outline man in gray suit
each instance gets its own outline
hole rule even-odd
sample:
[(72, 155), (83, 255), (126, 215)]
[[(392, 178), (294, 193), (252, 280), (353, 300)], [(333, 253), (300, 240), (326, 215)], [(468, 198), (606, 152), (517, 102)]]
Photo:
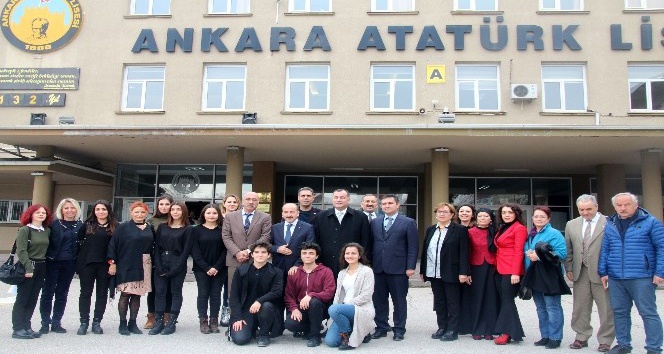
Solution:
[(226, 263), (228, 267), (228, 279), (229, 293), (230, 295), (232, 285), (233, 277), (237, 268), (242, 264), (250, 260), (250, 246), (256, 243), (269, 243), (271, 232), (271, 218), (269, 214), (257, 210), (259, 203), (258, 194), (250, 191), (244, 194), (242, 200), (243, 208), (234, 212), (227, 214), (223, 221), (222, 232), (222, 239), (227, 250)]
[(578, 197), (576, 203), (580, 216), (568, 222), (565, 229), (565, 236), (567, 248), (567, 256), (565, 262), (565, 268), (568, 279), (573, 280), (573, 309), (571, 322), (572, 328), (576, 333), (575, 341), (569, 347), (573, 349), (580, 349), (588, 346), (588, 340), (592, 335), (593, 329), (590, 324), (593, 302), (597, 304), (600, 321), (600, 325), (597, 335), (599, 344), (598, 351), (603, 352), (610, 350), (611, 345), (615, 338), (613, 312), (610, 305), (608, 292), (603, 286), (598, 273), (598, 262), (607, 218), (598, 212), (598, 206), (596, 197), (585, 194)]

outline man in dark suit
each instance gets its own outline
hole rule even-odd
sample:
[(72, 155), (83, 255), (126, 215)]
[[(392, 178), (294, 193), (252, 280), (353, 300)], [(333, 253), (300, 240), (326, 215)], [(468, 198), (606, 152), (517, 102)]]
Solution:
[(367, 217), (369, 222), (378, 217), (377, 216), (376, 211), (378, 204), (377, 196), (373, 194), (365, 194), (362, 199), (361, 204), (361, 208), (363, 212)]
[[(298, 219), (299, 214), (297, 205), (293, 203), (288, 203), (283, 205), (282, 210), (282, 215), (283, 221), (272, 226), (271, 238), (272, 242), (272, 264), (283, 272), (283, 276), (284, 284), (286, 284), (288, 274), (292, 267), (292, 274), (296, 271), (301, 259), (299, 247), (304, 242), (313, 242), (315, 237), (314, 234), (313, 226)], [(278, 308), (281, 324), (283, 325), (285, 307), (282, 293), (282, 298), (276, 304)], [(283, 326), (279, 330), (283, 331)]]
[(393, 340), (398, 341), (403, 340), (406, 331), (408, 280), (415, 272), (418, 253), (418, 234), (416, 224), (414, 220), (398, 213), (400, 204), (396, 195), (386, 195), (381, 200), (381, 207), (384, 214), (371, 222), (371, 233), (373, 240), (373, 249), (372, 258), (375, 281), (373, 300), (376, 313), (375, 318), (376, 330), (371, 338), (377, 339), (386, 336), (390, 328), (388, 323), (389, 305), (388, 298), (392, 297), (393, 313)]
[(222, 232), (222, 239), (227, 250), (226, 263), (228, 267), (228, 276), (229, 294), (232, 289), (233, 279), (236, 270), (240, 265), (249, 261), (251, 254), (249, 250), (251, 245), (258, 243), (266, 243), (270, 241), (271, 227), (271, 218), (269, 214), (257, 210), (259, 203), (258, 194), (254, 192), (246, 192), (242, 198), (243, 208), (237, 211), (227, 214), (223, 221)]
[(344, 189), (338, 189), (333, 192), (333, 208), (324, 211), (318, 214), (314, 222), (314, 226), (316, 241), (321, 247), (321, 253), (319, 260), (333, 271), (336, 276), (339, 272), (339, 255), (342, 248), (346, 243), (355, 242), (361, 244), (365, 249), (365, 255), (371, 255), (371, 248), (369, 223), (365, 214), (360, 211), (348, 207), (350, 200), (350, 195), (348, 191)]

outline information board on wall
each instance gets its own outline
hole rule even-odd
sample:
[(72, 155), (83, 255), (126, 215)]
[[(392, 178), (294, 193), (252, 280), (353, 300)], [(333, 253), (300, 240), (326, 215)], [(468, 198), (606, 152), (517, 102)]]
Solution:
[(80, 68), (0, 68), (0, 90), (78, 90), (79, 86)]

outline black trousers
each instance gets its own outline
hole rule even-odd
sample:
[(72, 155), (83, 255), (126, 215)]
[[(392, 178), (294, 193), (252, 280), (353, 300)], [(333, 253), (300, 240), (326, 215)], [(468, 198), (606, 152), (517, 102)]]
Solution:
[(17, 286), (17, 294), (12, 313), (12, 325), (14, 331), (31, 329), (31, 319), (34, 313), (45, 278), (45, 273), (46, 267), (44, 261), (39, 263), (35, 263), (33, 275), (31, 278), (26, 278), (22, 283)]
[(208, 317), (208, 300), (210, 310), (209, 317), (218, 319), (221, 305), (221, 293), (225, 280), (227, 271), (227, 267), (222, 267), (216, 276), (209, 276), (206, 272), (200, 271), (194, 271), (198, 289), (197, 302), (197, 308), (199, 317)]
[(434, 303), (434, 311), (436, 311), (438, 328), (448, 331), (458, 332), (459, 319), (460, 299), (461, 288), (459, 282), (445, 282), (440, 279), (430, 279)]
[(48, 260), (46, 263), (46, 268), (45, 281), (43, 285), (40, 303), (40, 308), (41, 320), (43, 324), (59, 324), (64, 314), (68, 296), (69, 289), (75, 272), (75, 260), (56, 260), (52, 261)]
[(79, 308), (80, 318), (82, 322), (89, 322), (90, 316), (91, 301), (93, 290), (96, 284), (95, 306), (93, 319), (101, 321), (105, 312), (108, 295), (108, 290), (109, 278), (108, 271), (109, 267), (107, 263), (91, 263), (84, 266), (79, 272), (80, 285)]
[(275, 320), (277, 317), (277, 308), (270, 302), (264, 302), (261, 306), (260, 310), (255, 314), (249, 313), (249, 309), (244, 309), (241, 317), (246, 323), (240, 331), (235, 331), (232, 327), (233, 323), (230, 323), (230, 335), (233, 342), (238, 345), (243, 345), (247, 344), (251, 341), (253, 332), (259, 327), (258, 336), (269, 336), (271, 332), (275, 332), (279, 329), (275, 325)]
[(515, 301), (520, 285), (518, 284), (511, 284), (511, 274), (503, 275), (496, 273), (495, 276), (496, 287), (498, 291), (500, 303), (500, 308), (494, 333), (507, 334), (515, 341), (521, 341), (525, 335), (522, 326)]
[[(178, 314), (182, 306), (183, 298), (182, 293), (184, 280), (186, 275), (186, 270), (184, 270), (171, 277), (156, 276), (154, 280), (155, 286), (155, 313), (160, 313), (169, 312), (174, 314)], [(167, 292), (170, 287), (172, 298), (171, 306), (167, 308)]]
[(306, 333), (311, 337), (316, 336), (320, 337), (321, 324), (323, 320), (329, 317), (328, 312), (328, 307), (331, 305), (326, 303), (317, 298), (311, 298), (309, 305), (309, 309), (305, 310), (299, 309), (303, 316), (301, 321), (292, 320), (290, 311), (287, 314), (285, 325), (286, 329), (292, 332), (302, 332)]
[[(156, 290), (155, 282), (156, 274), (153, 267), (151, 277), (151, 288), (154, 290), (147, 294), (147, 304), (149, 313), (155, 313), (155, 288)], [(169, 284), (166, 295), (166, 308), (165, 312), (170, 313), (172, 302), (172, 295), (171, 290)]]
[(405, 274), (393, 274), (379, 273), (375, 275), (375, 284), (374, 288), (373, 299), (375, 310), (375, 320), (377, 330), (384, 331), (389, 331), (390, 327), (388, 322), (389, 314), (389, 296), (392, 300), (393, 310), (393, 329), (394, 333), (405, 334), (406, 330), (407, 308), (408, 282), (408, 276)]

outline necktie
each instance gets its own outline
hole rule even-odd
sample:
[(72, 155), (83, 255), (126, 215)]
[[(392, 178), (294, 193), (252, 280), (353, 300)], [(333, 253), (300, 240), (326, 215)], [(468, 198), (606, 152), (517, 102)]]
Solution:
[(250, 226), (250, 218), (253, 214), (251, 213), (249, 214), (245, 214), (245, 218), (244, 227), (245, 233), (248, 233)]
[(341, 223), (344, 216), (344, 212), (337, 211), (336, 214), (336, 215), (338, 219), (339, 223)]
[(291, 227), (294, 226), (290, 223), (287, 224), (285, 239), (286, 244), (288, 244), (290, 240), (292, 235), (291, 231)]
[(374, 219), (374, 215), (373, 213), (369, 213), (368, 216), (368, 221), (370, 222)]
[(387, 221), (385, 228), (386, 233), (391, 227), (393, 223), (393, 218), (388, 216)]
[(587, 225), (584, 231), (583, 238), (583, 252), (582, 263), (587, 266), (587, 258), (588, 245), (591, 235), (591, 220), (587, 220)]

